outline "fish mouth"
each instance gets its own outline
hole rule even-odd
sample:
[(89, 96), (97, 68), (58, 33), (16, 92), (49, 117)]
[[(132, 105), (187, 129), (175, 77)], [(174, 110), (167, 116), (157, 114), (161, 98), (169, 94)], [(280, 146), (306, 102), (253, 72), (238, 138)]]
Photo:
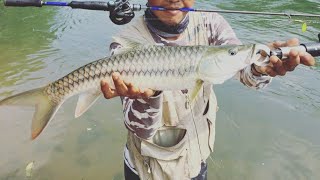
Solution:
[(258, 66), (265, 66), (269, 64), (270, 51), (271, 51), (269, 47), (267, 45), (261, 44), (256, 44), (251, 48), (253, 48), (251, 56), (252, 58), (253, 63), (257, 65)]

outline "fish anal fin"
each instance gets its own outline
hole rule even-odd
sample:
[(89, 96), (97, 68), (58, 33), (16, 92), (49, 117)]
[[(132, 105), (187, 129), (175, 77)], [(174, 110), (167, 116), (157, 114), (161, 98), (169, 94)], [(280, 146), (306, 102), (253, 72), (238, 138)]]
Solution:
[(100, 91), (92, 91), (94, 92), (89, 91), (81, 94), (80, 95), (77, 104), (75, 112), (75, 116), (76, 118), (79, 117), (90, 108), (99, 97), (101, 93)]

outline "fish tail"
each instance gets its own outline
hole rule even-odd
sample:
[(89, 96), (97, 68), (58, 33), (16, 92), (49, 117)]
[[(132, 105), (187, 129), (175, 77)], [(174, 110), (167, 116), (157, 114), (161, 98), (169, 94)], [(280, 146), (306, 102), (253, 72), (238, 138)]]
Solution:
[(58, 109), (60, 107), (61, 103), (57, 103), (52, 101), (49, 97), (45, 91), (46, 86), (41, 88), (39, 88), (28, 91), (9, 97), (0, 101), (0, 106), (5, 105), (12, 105), (29, 106), (33, 106), (35, 107), (35, 111), (32, 122), (31, 131), (31, 138), (32, 140), (36, 138), (43, 130), (50, 120), (51, 120)]

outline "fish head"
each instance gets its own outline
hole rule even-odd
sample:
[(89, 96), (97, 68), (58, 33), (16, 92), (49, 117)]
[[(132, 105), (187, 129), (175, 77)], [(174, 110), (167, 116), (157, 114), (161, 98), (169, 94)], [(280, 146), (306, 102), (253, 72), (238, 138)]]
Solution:
[(206, 52), (202, 58), (198, 67), (198, 71), (200, 79), (211, 82), (216, 83), (221, 83), (235, 75), (238, 71), (251, 64), (252, 64), (252, 58), (257, 58), (255, 53), (257, 53), (256, 51), (255, 44), (251, 44), (247, 45), (232, 45), (214, 46), (208, 47)]

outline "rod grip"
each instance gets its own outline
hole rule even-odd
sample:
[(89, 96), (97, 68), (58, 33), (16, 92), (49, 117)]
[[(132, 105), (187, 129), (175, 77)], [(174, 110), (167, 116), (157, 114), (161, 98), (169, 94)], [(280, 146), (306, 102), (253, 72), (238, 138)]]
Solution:
[(307, 52), (313, 56), (314, 57), (320, 56), (320, 43), (303, 43), (305, 44), (300, 44), (305, 47), (306, 51)]
[(70, 6), (72, 8), (81, 9), (96, 10), (100, 10), (109, 11), (109, 3), (98, 1), (87, 1), (83, 2), (79, 1), (72, 1), (67, 5)]
[(4, 5), (7, 6), (16, 6), (23, 7), (27, 6), (42, 7), (42, 1), (40, 0), (4, 0)]
[(271, 56), (274, 55), (278, 57), (280, 59), (286, 59), (288, 56), (290, 51), (293, 49), (300, 51), (307, 52), (313, 56), (313, 57), (317, 57), (320, 56), (320, 43), (303, 43), (298, 46), (290, 47), (281, 47), (277, 49), (272, 50), (270, 53)]

